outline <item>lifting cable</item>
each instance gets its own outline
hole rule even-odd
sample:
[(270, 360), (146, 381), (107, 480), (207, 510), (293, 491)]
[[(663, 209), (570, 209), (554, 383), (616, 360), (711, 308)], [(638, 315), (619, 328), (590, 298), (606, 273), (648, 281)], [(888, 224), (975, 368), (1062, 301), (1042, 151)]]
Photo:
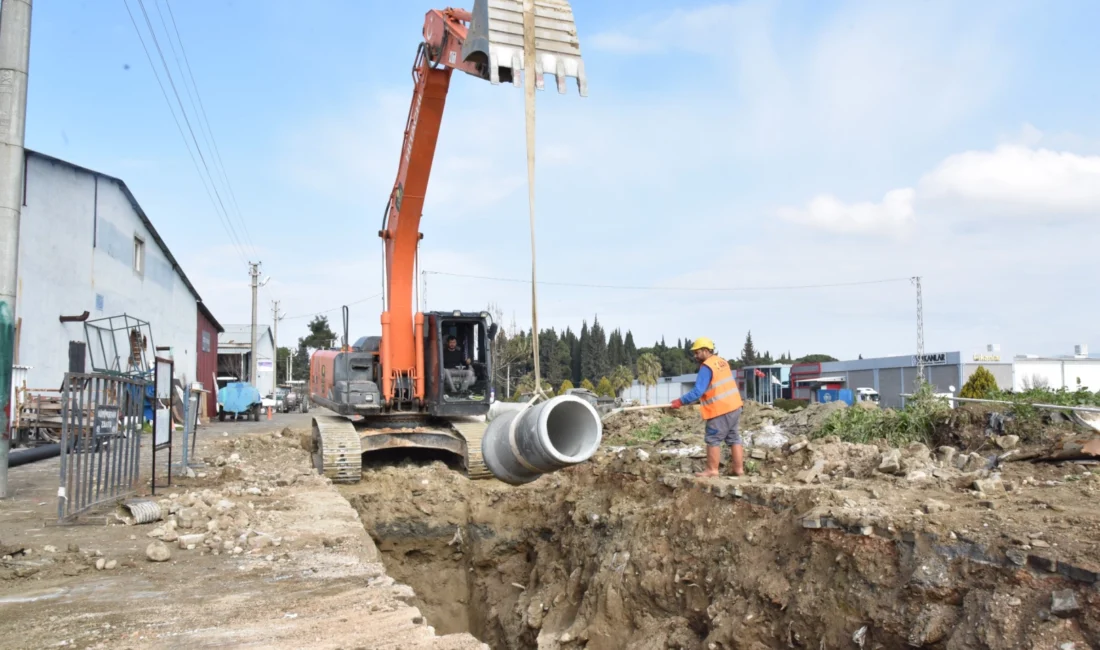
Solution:
[(536, 71), (534, 0), (523, 0), (524, 92), (529, 216), (531, 251), (532, 346), (534, 383), (533, 396), (525, 408), (530, 407), (541, 398), (549, 399), (543, 390), (541, 381), (537, 297), (536, 233), (535, 220), (535, 133)]

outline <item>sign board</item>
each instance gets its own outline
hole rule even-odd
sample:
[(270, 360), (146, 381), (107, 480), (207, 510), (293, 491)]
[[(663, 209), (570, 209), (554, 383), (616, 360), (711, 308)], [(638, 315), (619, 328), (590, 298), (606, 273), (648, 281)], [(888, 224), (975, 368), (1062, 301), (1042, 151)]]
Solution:
[(919, 358), (914, 354), (914, 365), (917, 365), (921, 363), (926, 366), (935, 365), (947, 365), (947, 353), (933, 353), (923, 355)]
[(166, 359), (156, 358), (156, 375), (155, 379), (156, 391), (156, 398), (161, 399), (171, 399), (173, 363)]
[(154, 438), (154, 446), (157, 447), (170, 443), (171, 437), (171, 421), (169, 409), (157, 409), (155, 415), (156, 420), (154, 429), (155, 433)]
[(101, 405), (96, 408), (94, 419), (94, 435), (97, 437), (114, 437), (118, 435), (119, 431), (119, 407), (115, 405)]
[(273, 372), (273, 365), (271, 360), (257, 360), (257, 372)]
[(973, 355), (973, 361), (978, 362), (999, 362), (1001, 359), (1000, 355), (994, 354), (983, 354), (977, 353)]

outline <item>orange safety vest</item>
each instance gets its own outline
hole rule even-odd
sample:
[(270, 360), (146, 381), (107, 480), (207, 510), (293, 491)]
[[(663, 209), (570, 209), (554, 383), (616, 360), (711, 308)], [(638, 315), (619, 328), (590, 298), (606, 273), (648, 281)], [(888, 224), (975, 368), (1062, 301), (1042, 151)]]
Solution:
[(707, 420), (736, 411), (744, 405), (739, 392), (735, 378), (727, 362), (716, 355), (712, 355), (704, 363), (712, 372), (711, 382), (699, 401), (702, 417)]

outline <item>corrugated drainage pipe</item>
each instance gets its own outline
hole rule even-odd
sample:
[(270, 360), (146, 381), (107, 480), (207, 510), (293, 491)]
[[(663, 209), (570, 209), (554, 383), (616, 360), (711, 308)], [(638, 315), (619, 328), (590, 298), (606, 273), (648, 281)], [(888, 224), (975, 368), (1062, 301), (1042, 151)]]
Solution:
[(485, 464), (497, 479), (513, 485), (528, 483), (545, 474), (587, 461), (595, 454), (602, 440), (602, 423), (596, 410), (587, 402), (579, 398), (567, 395), (556, 397), (521, 411), (503, 412), (490, 421), (482, 442), (482, 451)]

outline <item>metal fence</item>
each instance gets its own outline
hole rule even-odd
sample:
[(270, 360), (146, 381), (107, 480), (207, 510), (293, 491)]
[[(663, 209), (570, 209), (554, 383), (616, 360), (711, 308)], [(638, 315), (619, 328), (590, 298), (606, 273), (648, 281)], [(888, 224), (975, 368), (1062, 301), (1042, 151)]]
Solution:
[(58, 515), (59, 521), (70, 520), (98, 505), (118, 500), (134, 492), (139, 478), (141, 440), (146, 382), (142, 380), (99, 374), (67, 373), (62, 392), (62, 426)]

